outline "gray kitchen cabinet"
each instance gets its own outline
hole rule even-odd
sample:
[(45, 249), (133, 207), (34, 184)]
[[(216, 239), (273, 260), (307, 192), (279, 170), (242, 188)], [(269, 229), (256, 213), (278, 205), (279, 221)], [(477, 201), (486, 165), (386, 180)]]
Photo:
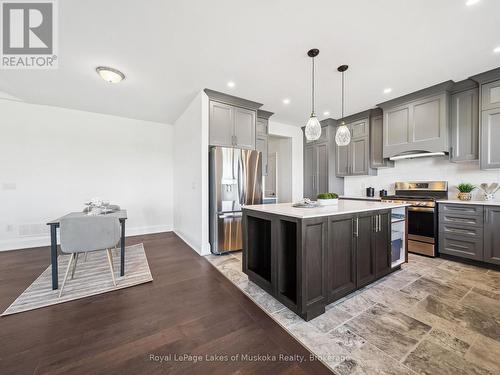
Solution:
[(500, 169), (500, 106), (499, 108), (486, 110), (482, 111), (481, 118), (481, 154), (480, 163), (481, 169)]
[(256, 111), (238, 107), (234, 107), (234, 145), (239, 148), (250, 149), (255, 149), (256, 125)]
[(449, 105), (450, 95), (448, 91), (453, 81), (449, 81), (378, 105), (383, 111), (383, 157), (386, 158), (411, 152), (435, 152), (448, 151), (449, 147)]
[(344, 177), (349, 175), (350, 173), (349, 156), (349, 146), (341, 146), (335, 145), (336, 151), (336, 157), (335, 162), (336, 168), (336, 173), (337, 177)]
[(455, 162), (478, 160), (479, 158), (479, 99), (478, 88), (474, 88), (466, 91), (456, 93), (451, 96), (451, 120), (450, 161)]
[(482, 85), (481, 89), (482, 95), (481, 99), (482, 105), (482, 110), (487, 110), (500, 108), (500, 80), (495, 80), (497, 81), (490, 82)]
[(369, 150), (369, 146), (368, 137), (363, 137), (351, 140), (350, 151), (350, 159), (351, 171), (350, 175), (368, 175), (369, 163), (369, 156), (368, 158)]
[(480, 152), (480, 168), (485, 170), (492, 169), (500, 169), (500, 67), (471, 77), (469, 78), (478, 83), (481, 103), (481, 112), (479, 116), (480, 120), (480, 144), (479, 148)]
[(210, 145), (215, 146), (226, 146), (234, 144), (234, 114), (233, 107), (227, 104), (210, 101), (209, 133)]
[(266, 176), (268, 175), (268, 139), (267, 135), (263, 136), (264, 135), (257, 135), (256, 138), (256, 150), (262, 153), (262, 174)]
[(374, 169), (390, 167), (394, 167), (394, 162), (391, 161), (383, 156), (383, 116), (380, 111), (380, 114), (370, 118), (370, 134), (369, 138), (370, 142), (370, 167)]
[(256, 126), (257, 110), (263, 104), (236, 97), (212, 90), (206, 89), (204, 91), (210, 99), (209, 106), (209, 142), (211, 146), (218, 146), (233, 147), (247, 149), (256, 149)]
[(328, 192), (328, 143), (321, 143), (317, 144), (313, 143), (305, 146), (304, 151), (304, 197), (315, 200), (318, 194)]
[(345, 122), (351, 133), (351, 140), (348, 146), (340, 146), (336, 145), (336, 173), (337, 177), (375, 174), (370, 165), (370, 146), (369, 142), (370, 134), (370, 118), (366, 117), (358, 118), (361, 116), (369, 116), (370, 111), (366, 111), (359, 114), (357, 114), (344, 119)]
[(439, 213), (439, 252), (443, 254), (500, 265), (500, 205), (477, 205), (454, 203), (440, 203), (438, 207)]
[(484, 261), (490, 263), (496, 264), (500, 264), (500, 230), (499, 232), (500, 224), (500, 206), (487, 206), (489, 207), (484, 207), (485, 213), (484, 217), (485, 221), (484, 226)]
[(256, 149), (262, 153), (262, 172), (264, 176), (268, 176), (269, 171), (268, 162), (268, 144), (269, 136), (268, 138), (269, 119), (274, 113), (268, 111), (262, 110), (257, 110), (256, 131)]

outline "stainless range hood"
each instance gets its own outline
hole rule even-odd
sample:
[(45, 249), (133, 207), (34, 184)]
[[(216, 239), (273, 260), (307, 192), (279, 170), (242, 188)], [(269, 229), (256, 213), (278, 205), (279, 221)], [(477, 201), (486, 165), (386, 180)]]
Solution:
[(448, 154), (445, 152), (433, 152), (418, 150), (414, 150), (416, 151), (410, 151), (406, 152), (390, 157), (389, 160), (394, 161), (399, 160), (410, 159), (426, 157), (429, 157), (444, 156)]

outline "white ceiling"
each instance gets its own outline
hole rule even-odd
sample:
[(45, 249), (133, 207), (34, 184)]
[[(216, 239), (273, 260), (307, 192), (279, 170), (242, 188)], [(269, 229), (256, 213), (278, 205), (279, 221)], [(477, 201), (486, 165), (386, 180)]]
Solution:
[[(449, 79), (460, 80), (474, 74), (500, 66), (500, 53), (494, 54), (492, 49), (500, 45), (500, 0), (483, 0), (471, 7), (465, 6), (466, 0), (308, 0), (211, 0), (140, 0), (59, 0), (59, 70), (0, 71), (0, 91), (28, 102), (58, 106), (168, 123), (173, 123), (200, 89), (209, 88), (226, 92), (265, 104), (263, 108), (276, 113), (275, 120), (303, 126), (310, 112), (310, 59), (305, 55), (308, 49), (316, 47), (321, 51), (317, 59), (317, 113), (319, 118), (326, 109), (334, 119), (340, 115), (340, 75), (335, 69), (342, 63), (350, 66), (346, 76), (346, 114), (368, 109), (378, 103)], [(108, 65), (124, 71), (128, 79), (117, 85), (111, 85), (101, 80), (94, 70), (97, 65)], [(231, 79), (237, 86), (230, 90), (225, 84)], [(281, 102), (286, 96), (291, 102), (287, 107)], [(382, 94), (385, 87), (394, 89), (390, 94)]]

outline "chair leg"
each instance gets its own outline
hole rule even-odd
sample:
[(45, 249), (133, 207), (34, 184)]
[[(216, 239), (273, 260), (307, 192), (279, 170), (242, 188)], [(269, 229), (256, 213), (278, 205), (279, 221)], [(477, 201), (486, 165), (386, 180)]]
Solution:
[(79, 253), (76, 253), (75, 259), (73, 265), (71, 276), (71, 279), (74, 279), (74, 275), (76, 268), (79, 255)]
[(110, 255), (111, 250), (110, 249), (106, 249), (107, 253), (108, 261), (113, 282), (114, 286), (116, 286), (115, 278), (113, 268), (111, 257), (111, 253)]
[(75, 255), (75, 253), (72, 253), (68, 262), (68, 264), (63, 282), (61, 288), (59, 292), (59, 298), (61, 297), (66, 281), (69, 274), (69, 272), (71, 268), (72, 263)]
[(111, 260), (111, 265), (114, 272), (114, 265), (113, 250), (111, 249), (110, 248), (109, 252)]

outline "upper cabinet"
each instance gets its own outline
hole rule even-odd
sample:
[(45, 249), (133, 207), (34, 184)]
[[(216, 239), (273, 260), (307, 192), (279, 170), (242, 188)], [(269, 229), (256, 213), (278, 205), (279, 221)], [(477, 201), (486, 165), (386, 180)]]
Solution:
[(339, 146), (335, 144), (335, 172), (337, 177), (375, 174), (375, 171), (371, 168), (370, 155), (370, 115), (371, 111), (366, 111), (347, 117), (343, 119), (351, 133), (351, 142), (346, 146)]
[(450, 143), (450, 161), (455, 162), (470, 161), (479, 159), (479, 90), (476, 82), (469, 80), (465, 80), (454, 85), (454, 89), (451, 96)]
[(472, 77), (470, 78), (479, 83), (479, 91), (481, 112), (479, 117), (480, 121), (480, 165), (481, 169), (500, 169), (500, 68), (492, 70)]
[(205, 89), (205, 92), (208, 96), (210, 100), (209, 111), (209, 143), (213, 146), (217, 146), (232, 147), (246, 149), (256, 149), (256, 128), (257, 110), (262, 104), (235, 97), (211, 90)]
[(435, 152), (448, 151), (449, 145), (448, 133), (449, 129), (449, 105), (450, 95), (448, 91), (452, 84), (452, 80), (432, 87), (377, 105), (383, 109), (383, 157), (387, 158), (411, 152)]
[(394, 162), (391, 161), (383, 156), (383, 115), (382, 110), (378, 109), (372, 111), (370, 118), (370, 166), (374, 169), (392, 167), (394, 166)]
[(256, 150), (262, 153), (262, 171), (263, 175), (268, 176), (268, 135), (269, 119), (274, 113), (262, 110), (257, 111), (256, 136)]

